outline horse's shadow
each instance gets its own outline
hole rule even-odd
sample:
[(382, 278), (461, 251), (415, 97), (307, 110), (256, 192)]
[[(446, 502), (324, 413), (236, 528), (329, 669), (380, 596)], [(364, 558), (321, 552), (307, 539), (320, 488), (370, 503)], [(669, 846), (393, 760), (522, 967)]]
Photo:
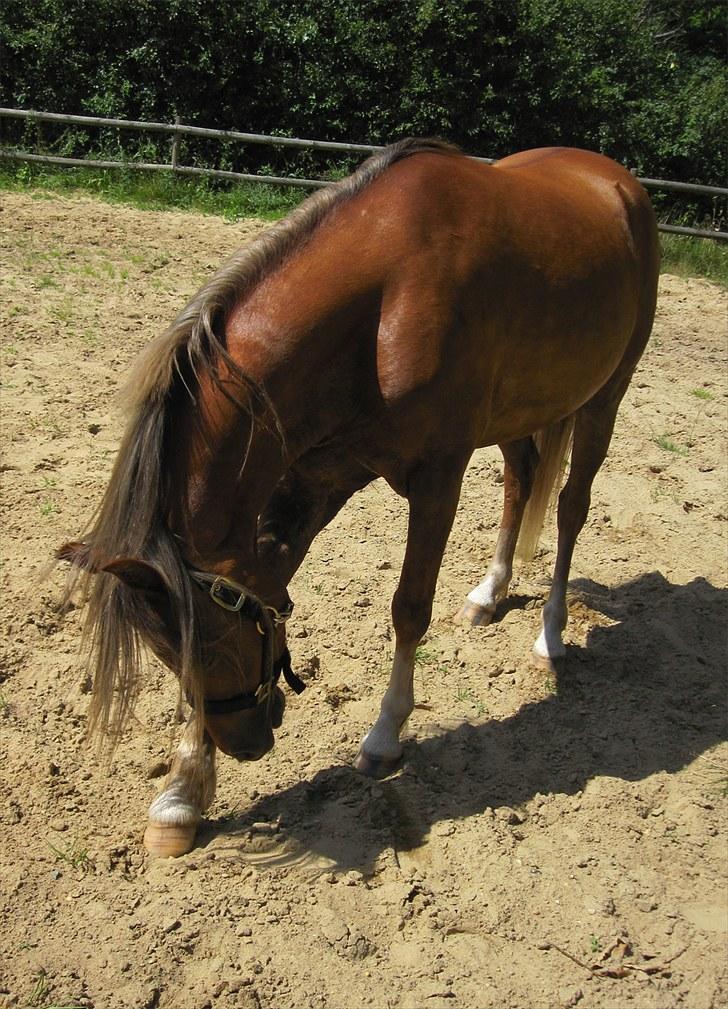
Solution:
[[(278, 842), (269, 848), (270, 861), (301, 858), (341, 870), (356, 869), (367, 875), (386, 847), (400, 852), (417, 848), (438, 821), (463, 819), (491, 807), (518, 807), (540, 793), (576, 793), (597, 775), (636, 781), (662, 770), (674, 773), (726, 737), (724, 680), (728, 593), (699, 577), (686, 585), (671, 585), (660, 573), (651, 573), (612, 589), (584, 579), (570, 584), (586, 606), (620, 622), (590, 629), (587, 648), (570, 648), (553, 695), (524, 705), (516, 714), (504, 720), (446, 728), (435, 726), (431, 735), (406, 743), (404, 768), (397, 776), (375, 785), (346, 766), (332, 766), (289, 788), (260, 798), (241, 816), (207, 823), (199, 840), (246, 859), (252, 855), (250, 826), (257, 821), (281, 819), (287, 856)], [(265, 851), (255, 861), (266, 862)]]

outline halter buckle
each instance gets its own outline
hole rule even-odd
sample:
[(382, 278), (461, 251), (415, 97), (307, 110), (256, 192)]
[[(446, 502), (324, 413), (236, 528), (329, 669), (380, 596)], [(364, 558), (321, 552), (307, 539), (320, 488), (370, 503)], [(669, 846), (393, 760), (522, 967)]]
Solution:
[[(211, 584), (209, 592), (210, 596), (216, 604), (225, 609), (232, 612), (238, 612), (245, 604), (247, 598), (244, 589), (233, 581), (222, 576), (217, 576)], [(233, 602), (226, 600), (224, 593), (228, 593), (237, 594), (237, 599)]]

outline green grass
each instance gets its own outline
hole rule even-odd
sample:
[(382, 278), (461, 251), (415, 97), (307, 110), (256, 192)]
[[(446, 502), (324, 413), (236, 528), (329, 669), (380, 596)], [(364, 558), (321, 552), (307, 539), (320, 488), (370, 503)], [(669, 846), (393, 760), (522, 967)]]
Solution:
[(57, 846), (48, 841), (46, 843), (50, 849), (56, 856), (56, 860), (64, 862), (77, 870), (85, 871), (91, 867), (91, 861), (86, 847), (82, 846), (78, 839), (74, 839), (73, 841), (64, 843), (62, 847)]
[(49, 995), (50, 987), (47, 974), (42, 967), (33, 977), (33, 986), (22, 1009), (84, 1009), (75, 1000), (67, 1001), (60, 1003), (47, 1001)]
[(45, 970), (41, 969), (33, 979), (33, 987), (28, 998), (28, 1006), (33, 1008), (38, 1007), (45, 1001), (48, 993), (49, 987)]
[(668, 234), (661, 234), (662, 257), (661, 272), (691, 277), (702, 277), (728, 287), (728, 242), (704, 239)]
[(654, 438), (653, 440), (656, 445), (665, 451), (684, 456), (688, 454), (688, 449), (678, 444), (667, 434), (663, 434)]
[(708, 390), (702, 387), (698, 387), (691, 390), (691, 394), (695, 397), (701, 400), (706, 401), (710, 401), (714, 399), (714, 394)]
[(416, 647), (414, 661), (416, 666), (427, 666), (435, 664), (437, 661), (437, 656), (425, 645), (421, 644)]
[(174, 209), (217, 215), (232, 220), (248, 217), (275, 220), (285, 215), (304, 198), (308, 191), (297, 187), (276, 186), (262, 183), (220, 183), (215, 180), (175, 176), (170, 172), (142, 172), (126, 169), (57, 168), (2, 161), (0, 165), (0, 190), (31, 192), (41, 198), (48, 195), (81, 194), (97, 196), (105, 201), (144, 209), (165, 210)]
[(482, 717), (486, 709), (484, 703), (481, 701), (470, 687), (458, 686), (456, 693), (456, 700), (461, 704), (466, 703), (475, 707), (477, 717)]

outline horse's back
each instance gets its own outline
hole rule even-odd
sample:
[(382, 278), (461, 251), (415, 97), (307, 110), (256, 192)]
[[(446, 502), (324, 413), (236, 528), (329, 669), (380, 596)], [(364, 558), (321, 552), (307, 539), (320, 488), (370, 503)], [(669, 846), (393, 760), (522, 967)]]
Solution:
[(625, 299), (638, 297), (644, 284), (655, 284), (658, 262), (656, 221), (647, 194), (631, 173), (610, 159), (592, 152), (568, 148), (544, 148), (518, 153), (492, 165), (458, 154), (422, 153), (395, 164), (330, 221), (332, 245), (343, 241), (360, 252), (350, 267), (376, 276), (383, 287), (416, 286), (437, 302), (438, 287), (443, 296), (467, 300), (474, 289), (481, 292), (496, 284), (503, 298), (514, 284), (518, 302), (526, 295), (563, 294), (599, 299), (599, 288), (610, 301), (621, 288)]

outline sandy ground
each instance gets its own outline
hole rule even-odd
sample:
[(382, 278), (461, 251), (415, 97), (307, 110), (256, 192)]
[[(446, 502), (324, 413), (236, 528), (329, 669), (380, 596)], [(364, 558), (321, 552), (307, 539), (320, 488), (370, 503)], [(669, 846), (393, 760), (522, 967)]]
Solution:
[(309, 681), (303, 697), (291, 696), (276, 748), (261, 764), (240, 766), (223, 757), (217, 798), (193, 852), (177, 861), (153, 861), (141, 847), (146, 809), (161, 781), (176, 725), (173, 678), (150, 660), (135, 720), (109, 766), (99, 763), (83, 742), (88, 695), (78, 654), (81, 613), (58, 614), (61, 572), (39, 585), (35, 578), (57, 545), (80, 532), (105, 486), (122, 425), (113, 398), (139, 348), (165, 325), (203, 279), (261, 224), (112, 207), (90, 200), (1, 195), (3, 477), (0, 720), (0, 1006), (192, 1009), (335, 1009), (360, 1006), (471, 1009), (556, 1006), (714, 1009), (728, 1004), (725, 813), (728, 758), (725, 729), (727, 410), (725, 293), (705, 282), (663, 276), (655, 335), (628, 393), (572, 569), (568, 661), (558, 681), (530, 668), (529, 654), (554, 557), (553, 522), (534, 561), (517, 572), (512, 597), (490, 629), (457, 628), (450, 618), (488, 565), (501, 509), (498, 452), (482, 451), (473, 458), (440, 580), (433, 623), (418, 660), (417, 698), (403, 770), (388, 781), (372, 784), (349, 768), (360, 736), (372, 722), (385, 686), (392, 649), (387, 612), (403, 554), (406, 507), (379, 483), (356, 497), (316, 542), (291, 591), (297, 605), (290, 636), (295, 666)]

